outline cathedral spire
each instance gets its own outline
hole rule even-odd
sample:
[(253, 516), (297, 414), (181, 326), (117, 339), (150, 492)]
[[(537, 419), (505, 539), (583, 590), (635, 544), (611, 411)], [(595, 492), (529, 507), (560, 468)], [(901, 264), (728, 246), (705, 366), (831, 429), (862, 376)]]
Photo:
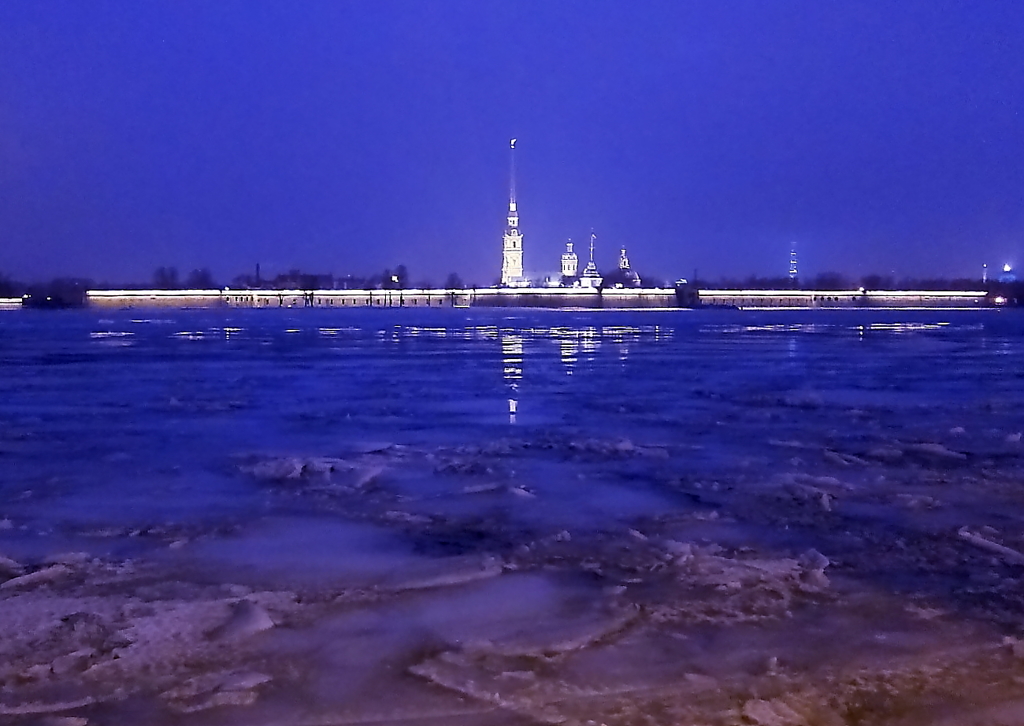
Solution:
[(500, 285), (504, 287), (519, 287), (528, 284), (523, 272), (523, 240), (519, 227), (519, 220), (516, 199), (515, 176), (515, 163), (514, 152), (517, 139), (513, 138), (510, 142), (510, 197), (506, 231), (503, 238), (502, 271)]
[(582, 287), (593, 288), (599, 288), (603, 280), (597, 268), (594, 258), (594, 250), (596, 238), (596, 234), (592, 231), (590, 237), (590, 258), (581, 277), (580, 283)]
[(516, 191), (515, 156), (514, 152), (517, 139), (515, 138), (510, 140), (510, 210), (514, 211), (515, 209)]

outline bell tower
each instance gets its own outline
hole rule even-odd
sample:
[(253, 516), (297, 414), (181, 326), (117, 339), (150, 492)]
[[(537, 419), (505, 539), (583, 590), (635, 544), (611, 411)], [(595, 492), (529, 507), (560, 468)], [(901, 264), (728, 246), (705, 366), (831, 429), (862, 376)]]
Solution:
[(573, 278), (577, 276), (578, 272), (578, 258), (573, 249), (573, 243), (571, 239), (566, 244), (566, 250), (561, 257), (561, 273), (563, 277)]
[(510, 197), (506, 231), (503, 237), (503, 247), (501, 287), (523, 287), (526, 283), (523, 274), (523, 239), (519, 227), (519, 220), (516, 201), (515, 186), (515, 174), (514, 151), (516, 141), (513, 137), (510, 142)]

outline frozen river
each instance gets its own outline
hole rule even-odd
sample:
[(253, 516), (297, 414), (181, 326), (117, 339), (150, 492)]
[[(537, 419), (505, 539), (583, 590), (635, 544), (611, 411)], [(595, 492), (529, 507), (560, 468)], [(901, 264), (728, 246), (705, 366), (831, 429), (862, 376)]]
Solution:
[(1024, 478), (1024, 315), (1016, 311), (573, 311), (383, 310), (8, 312), (0, 320), (0, 723), (37, 723), (56, 716), (100, 724), (699, 724), (1024, 724)]

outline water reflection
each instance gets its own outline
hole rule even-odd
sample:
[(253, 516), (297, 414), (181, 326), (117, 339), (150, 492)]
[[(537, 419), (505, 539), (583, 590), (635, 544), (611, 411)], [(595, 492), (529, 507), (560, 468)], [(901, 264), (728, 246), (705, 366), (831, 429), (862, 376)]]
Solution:
[(523, 336), (502, 332), (501, 340), (504, 380), (514, 386), (523, 376)]
[[(998, 337), (989, 340), (989, 327), (976, 317), (944, 321), (945, 313), (915, 320), (909, 316), (877, 318), (822, 314), (806, 321), (755, 316), (680, 316), (659, 318), (659, 325), (598, 313), (555, 314), (543, 312), (498, 316), (484, 312), (452, 319), (435, 318), (412, 324), (374, 315), (335, 317), (320, 315), (261, 316), (179, 312), (173, 318), (109, 317), (92, 319), (85, 334), (91, 345), (122, 346), (153, 350), (172, 341), (204, 341), (205, 348), (221, 341), (231, 341), (232, 361), (256, 361), (267, 347), (295, 352), (306, 367), (317, 365), (317, 350), (344, 351), (358, 355), (332, 359), (332, 374), (355, 375), (347, 367), (376, 354), (391, 381), (445, 378), (445, 371), (423, 371), (423, 358), (452, 369), (462, 366), (469, 375), (485, 366), (487, 383), (474, 393), (487, 399), (490, 410), (504, 417), (506, 405), (510, 423), (528, 409), (534, 415), (553, 410), (551, 381), (571, 379), (573, 390), (595, 376), (595, 381), (615, 368), (629, 371), (636, 381), (651, 381), (676, 371), (695, 376), (701, 364), (716, 357), (724, 347), (795, 362), (807, 358), (811, 363), (824, 347), (848, 341), (970, 334), (974, 350), (992, 350), (1007, 356), (1018, 347)], [(520, 411), (525, 394), (537, 398)], [(751, 348), (757, 341), (772, 341), (768, 346)], [(500, 379), (495, 376), (500, 352)], [(295, 372), (288, 385), (299, 380)], [(532, 387), (523, 387), (528, 376)]]
[(518, 407), (518, 385), (523, 376), (523, 336), (502, 330), (501, 338), (503, 377), (510, 391), (510, 396), (508, 402), (510, 424), (516, 423), (516, 415)]
[(579, 346), (575, 336), (567, 336), (559, 339), (560, 358), (565, 370), (566, 375), (571, 376), (573, 372), (578, 359)]

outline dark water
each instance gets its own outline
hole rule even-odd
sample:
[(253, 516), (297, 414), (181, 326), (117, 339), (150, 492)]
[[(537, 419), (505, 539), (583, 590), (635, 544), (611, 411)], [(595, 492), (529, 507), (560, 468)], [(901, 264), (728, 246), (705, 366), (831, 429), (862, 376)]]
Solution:
[[(455, 446), (510, 436), (529, 438), (554, 433), (624, 439), (687, 448), (687, 470), (724, 473), (752, 457), (775, 458), (790, 453), (767, 445), (769, 439), (825, 440), (869, 434), (926, 438), (958, 426), (974, 434), (1018, 431), (1024, 399), (1024, 316), (1011, 311), (947, 312), (854, 311), (747, 312), (381, 311), (304, 311), (16, 312), (0, 316), (0, 481), (10, 511), (54, 524), (80, 520), (132, 522), (235, 514), (255, 505), (252, 492), (233, 473), (230, 456), (254, 453), (336, 454), (366, 443)], [(573, 516), (576, 505), (568, 495), (566, 516)]]
[[(229, 311), (10, 313), (0, 316), (0, 485), (9, 496), (28, 488), (41, 495), (55, 488), (71, 498), (93, 490), (103, 508), (101, 490), (113, 488), (121, 515), (128, 515), (123, 498), (158, 501), (168, 479), (201, 479), (198, 507), (224, 482), (213, 482), (225, 454), (255, 452), (327, 452), (354, 442), (455, 444), (555, 430), (700, 447), (699, 464), (715, 466), (758, 451), (767, 437), (816, 436), (844, 426), (841, 413), (856, 408), (887, 413), (885, 425), (895, 434), (958, 426), (968, 429), (1013, 427), (1024, 402), (1024, 317), (1012, 311), (946, 312), (853, 311), (747, 312), (361, 311)], [(186, 508), (193, 502), (176, 498), (159, 506)], [(764, 419), (742, 415), (762, 403)]]

